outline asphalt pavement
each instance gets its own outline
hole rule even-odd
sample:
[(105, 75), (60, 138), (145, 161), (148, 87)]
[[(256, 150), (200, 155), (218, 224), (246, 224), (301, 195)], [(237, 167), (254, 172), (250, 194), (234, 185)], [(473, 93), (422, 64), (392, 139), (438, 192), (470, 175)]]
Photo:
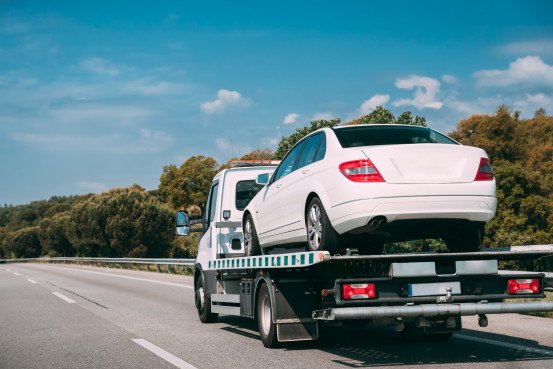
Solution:
[(256, 323), (247, 319), (222, 316), (215, 324), (202, 324), (197, 317), (193, 299), (192, 277), (106, 268), (36, 264), (0, 264), (0, 369), (47, 368), (223, 368), (318, 368), (408, 367), (423, 368), (553, 368), (553, 319), (516, 315), (490, 315), (488, 328), (480, 328), (475, 317), (462, 318), (464, 329), (446, 343), (411, 342), (403, 341), (391, 327), (382, 328), (329, 326), (321, 329), (320, 341), (288, 344), (276, 349), (265, 349), (259, 339)]

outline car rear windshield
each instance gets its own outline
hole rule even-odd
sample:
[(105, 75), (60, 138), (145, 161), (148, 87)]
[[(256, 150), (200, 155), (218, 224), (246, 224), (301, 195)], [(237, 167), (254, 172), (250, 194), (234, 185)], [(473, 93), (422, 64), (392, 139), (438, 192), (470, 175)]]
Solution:
[(345, 148), (365, 146), (408, 144), (427, 143), (458, 144), (446, 136), (435, 131), (429, 128), (412, 126), (382, 126), (355, 126), (335, 129), (334, 131), (341, 145)]

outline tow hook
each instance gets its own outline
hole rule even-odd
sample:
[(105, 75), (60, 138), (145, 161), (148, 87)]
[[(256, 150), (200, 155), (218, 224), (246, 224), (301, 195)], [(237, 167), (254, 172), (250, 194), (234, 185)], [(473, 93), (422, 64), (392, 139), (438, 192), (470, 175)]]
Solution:
[(446, 290), (446, 295), (444, 296), (440, 296), (436, 298), (437, 303), (447, 303), (452, 302), (452, 289), (451, 287), (447, 287)]

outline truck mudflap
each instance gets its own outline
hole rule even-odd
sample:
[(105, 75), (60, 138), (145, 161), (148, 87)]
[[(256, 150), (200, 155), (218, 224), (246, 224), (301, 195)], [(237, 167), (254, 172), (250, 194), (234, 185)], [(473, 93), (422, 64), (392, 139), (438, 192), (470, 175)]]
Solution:
[(549, 301), (543, 302), (534, 302), (512, 303), (508, 302), (494, 303), (470, 303), (448, 304), (431, 304), (400, 306), (356, 307), (333, 308), (317, 310), (313, 311), (312, 315), (314, 319), (323, 321), (368, 319), (387, 318), (417, 318), (422, 317), (431, 318), (451, 316), (464, 316), (494, 314), (511, 313), (546, 312), (553, 311), (553, 302)]

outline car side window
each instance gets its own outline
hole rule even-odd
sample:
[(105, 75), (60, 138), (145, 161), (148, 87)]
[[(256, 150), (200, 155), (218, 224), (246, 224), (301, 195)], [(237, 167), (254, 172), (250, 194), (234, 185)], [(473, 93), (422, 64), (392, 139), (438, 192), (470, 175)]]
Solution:
[(298, 162), (297, 169), (301, 168), (314, 162), (316, 157), (317, 151), (320, 145), (322, 140), (323, 134), (317, 134), (310, 137), (305, 145), (305, 147)]
[(305, 145), (306, 141), (304, 140), (294, 147), (283, 160), (280, 164), (275, 173), (274, 180), (271, 182), (276, 182), (281, 178), (291, 173), (294, 169), (294, 167), (301, 153), (303, 148)]
[(326, 136), (323, 132), (321, 135), (321, 141), (319, 145), (318, 149), (315, 155), (314, 162), (316, 162), (323, 159), (325, 157), (326, 151)]

